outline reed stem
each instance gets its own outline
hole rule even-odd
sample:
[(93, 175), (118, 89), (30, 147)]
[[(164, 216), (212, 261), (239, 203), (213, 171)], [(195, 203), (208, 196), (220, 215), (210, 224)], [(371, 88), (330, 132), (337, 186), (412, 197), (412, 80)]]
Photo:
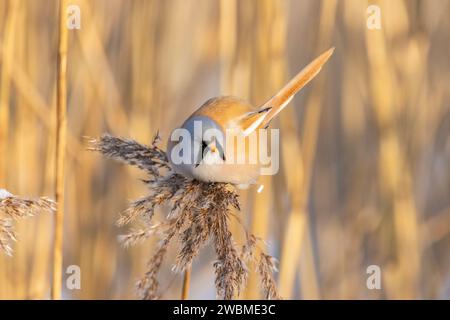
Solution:
[(66, 95), (67, 85), (66, 81), (67, 61), (68, 31), (65, 24), (65, 16), (66, 0), (60, 0), (59, 7), (59, 33), (58, 48), (57, 71), (57, 121), (56, 128), (57, 132), (56, 136), (55, 171), (55, 197), (57, 204), (57, 211), (55, 216), (54, 233), (53, 262), (53, 273), (51, 297), (54, 300), (61, 299), (62, 279), (63, 249), (64, 206), (65, 167), (66, 135)]
[(181, 300), (187, 300), (188, 298), (190, 285), (191, 273), (191, 268), (189, 268), (185, 270), (183, 281), (182, 291), (181, 296)]

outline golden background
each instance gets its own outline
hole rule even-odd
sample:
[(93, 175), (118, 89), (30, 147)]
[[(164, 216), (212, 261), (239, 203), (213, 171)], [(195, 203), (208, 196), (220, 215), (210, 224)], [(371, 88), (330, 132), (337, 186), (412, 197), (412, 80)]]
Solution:
[[(279, 260), (278, 287), (284, 299), (349, 299), (450, 298), (450, 36), (449, 1), (273, 0), (146, 0), (70, 1), (81, 8), (81, 30), (69, 30), (68, 69), (68, 102), (67, 172), (64, 241), (64, 268), (78, 264), (81, 269), (81, 290), (64, 290), (63, 299), (102, 299), (135, 298), (134, 283), (141, 276), (155, 243), (151, 241), (127, 250), (117, 243), (117, 236), (125, 232), (114, 225), (119, 213), (127, 207), (127, 202), (146, 193), (143, 173), (87, 151), (84, 136), (95, 137), (107, 132), (149, 144), (158, 128), (165, 142), (170, 131), (210, 97), (230, 93), (260, 105), (313, 58), (333, 45), (336, 52), (313, 82), (298, 95), (273, 125), (281, 129), (281, 170), (275, 177), (262, 177), (263, 193), (256, 193), (258, 185), (241, 194), (243, 220), (258, 235), (267, 241), (269, 252)], [(17, 195), (35, 197), (42, 195), (54, 197), (54, 165), (56, 114), (56, 67), (58, 28), (58, 5), (56, 1), (0, 0), (0, 186)], [(50, 292), (53, 216), (45, 214), (18, 222), (19, 237), (12, 259), (0, 253), (0, 299), (48, 299)], [(190, 292), (191, 299), (214, 298), (213, 250), (206, 248), (194, 264)], [(169, 259), (160, 275), (163, 298), (179, 298), (182, 276), (172, 273)], [(366, 26), (368, 5), (380, 5), (382, 30), (369, 30)], [(382, 277), (382, 290), (367, 290), (368, 265), (379, 265)], [(242, 298), (259, 298), (258, 279), (252, 275)]]

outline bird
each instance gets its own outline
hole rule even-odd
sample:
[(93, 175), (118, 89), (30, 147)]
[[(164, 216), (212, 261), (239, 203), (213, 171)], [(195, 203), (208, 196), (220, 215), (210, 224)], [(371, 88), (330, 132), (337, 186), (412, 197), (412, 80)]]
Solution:
[[(243, 99), (232, 96), (220, 96), (209, 99), (204, 103), (184, 121), (182, 125), (173, 130), (168, 140), (167, 147), (168, 160), (173, 171), (187, 178), (212, 183), (216, 182), (233, 184), (243, 190), (256, 183), (261, 173), (262, 163), (258, 156), (262, 152), (267, 152), (268, 146), (267, 140), (259, 140), (257, 133), (268, 129), (271, 121), (286, 107), (297, 93), (319, 73), (322, 67), (328, 60), (334, 52), (334, 46), (320, 55), (305, 67), (280, 90), (261, 106), (257, 108)], [(237, 142), (238, 137), (242, 139), (241, 143)], [(250, 137), (257, 135), (256, 140)]]

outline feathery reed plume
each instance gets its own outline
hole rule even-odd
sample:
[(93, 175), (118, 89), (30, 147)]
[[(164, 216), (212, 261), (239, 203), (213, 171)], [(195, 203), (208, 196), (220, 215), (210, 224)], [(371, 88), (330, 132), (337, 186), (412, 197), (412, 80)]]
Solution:
[(17, 241), (17, 236), (14, 229), (13, 222), (19, 219), (36, 215), (40, 212), (51, 212), (55, 211), (55, 202), (45, 197), (42, 197), (35, 200), (20, 198), (10, 193), (4, 189), (0, 189), (0, 249), (7, 255), (12, 257), (13, 251), (11, 244), (12, 242)]
[[(144, 181), (149, 187), (149, 195), (135, 201), (123, 213), (117, 223), (120, 227), (138, 220), (144, 227), (119, 238), (125, 246), (136, 244), (155, 234), (161, 239), (156, 250), (148, 262), (146, 274), (137, 284), (139, 294), (142, 299), (159, 299), (157, 275), (167, 251), (169, 245), (175, 237), (181, 246), (173, 266), (175, 272), (189, 272), (193, 261), (205, 245), (211, 240), (218, 259), (213, 264), (215, 271), (215, 284), (218, 298), (227, 299), (237, 298), (246, 282), (248, 273), (247, 263), (258, 260), (258, 270), (262, 280), (261, 284), (267, 298), (278, 298), (275, 283), (272, 274), (275, 259), (264, 253), (259, 245), (260, 241), (244, 228), (247, 240), (242, 248), (237, 245), (229, 228), (229, 219), (235, 217), (231, 212), (232, 207), (239, 210), (240, 206), (237, 193), (231, 185), (223, 183), (207, 183), (188, 179), (171, 171), (165, 152), (158, 147), (159, 136), (157, 134), (150, 147), (131, 140), (119, 138), (104, 134), (100, 139), (91, 139), (89, 150), (98, 151), (108, 157), (140, 168), (146, 171), (150, 178)], [(166, 218), (161, 224), (154, 224), (152, 220), (156, 207), (163, 204), (170, 208)], [(259, 258), (255, 256), (255, 252), (259, 252)]]

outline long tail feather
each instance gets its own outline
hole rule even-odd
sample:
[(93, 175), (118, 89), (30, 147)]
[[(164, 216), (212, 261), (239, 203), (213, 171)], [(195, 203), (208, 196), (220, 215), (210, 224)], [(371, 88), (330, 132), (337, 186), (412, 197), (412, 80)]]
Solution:
[(303, 69), (286, 85), (274, 96), (265, 103), (261, 108), (261, 110), (268, 109), (269, 111), (265, 114), (264, 119), (259, 125), (258, 128), (263, 128), (267, 126), (273, 118), (287, 106), (297, 92), (301, 89), (319, 73), (322, 67), (327, 61), (333, 53), (335, 47), (333, 47), (322, 54), (314, 60)]

